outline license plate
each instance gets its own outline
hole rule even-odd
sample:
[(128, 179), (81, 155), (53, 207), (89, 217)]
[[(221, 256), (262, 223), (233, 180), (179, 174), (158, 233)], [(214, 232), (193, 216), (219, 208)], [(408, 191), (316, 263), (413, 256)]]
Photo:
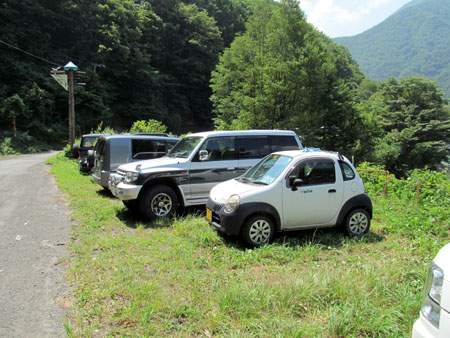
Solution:
[(207, 208), (206, 211), (206, 216), (209, 221), (212, 221), (212, 212), (211, 210)]

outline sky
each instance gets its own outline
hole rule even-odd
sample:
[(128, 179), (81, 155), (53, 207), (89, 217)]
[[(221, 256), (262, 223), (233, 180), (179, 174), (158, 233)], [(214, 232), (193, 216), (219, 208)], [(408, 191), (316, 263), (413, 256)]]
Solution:
[(307, 21), (312, 24), (320, 31), (332, 38), (337, 37), (357, 35), (381, 22), (411, 0), (300, 0), (300, 6), (307, 16)]

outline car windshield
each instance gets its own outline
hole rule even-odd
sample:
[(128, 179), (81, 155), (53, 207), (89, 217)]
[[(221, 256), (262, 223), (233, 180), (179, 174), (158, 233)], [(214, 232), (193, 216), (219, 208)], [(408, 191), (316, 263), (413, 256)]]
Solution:
[(176, 157), (187, 158), (192, 152), (202, 139), (202, 137), (186, 137), (181, 140), (169, 151), (168, 156), (171, 157)]
[(292, 157), (281, 155), (275, 154), (271, 154), (266, 157), (259, 162), (249, 170), (242, 176), (240, 178), (241, 181), (267, 185), (272, 183), (279, 176), (292, 160)]

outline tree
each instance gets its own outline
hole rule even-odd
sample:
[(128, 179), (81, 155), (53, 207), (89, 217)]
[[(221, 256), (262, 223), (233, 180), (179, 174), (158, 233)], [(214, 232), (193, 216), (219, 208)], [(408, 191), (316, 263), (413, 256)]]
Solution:
[(212, 100), (216, 116), (215, 123), (219, 129), (273, 128), (284, 129), (296, 129), (307, 146), (318, 146), (323, 148), (350, 152), (356, 144), (358, 126), (362, 124), (353, 105), (352, 94), (363, 77), (346, 49), (333, 44), (331, 40), (315, 30), (306, 22), (297, 0), (284, 0), (279, 3), (268, 0), (258, 0), (254, 8), (254, 15), (248, 20), (246, 33), (236, 38), (229, 48), (225, 51), (212, 75), (211, 86), (213, 90)]
[(382, 135), (378, 138), (375, 150), (376, 159), (385, 165), (388, 170), (402, 176), (414, 169), (427, 167), (431, 169), (437, 169), (450, 153), (448, 146), (450, 142), (450, 112), (447, 106), (448, 102), (433, 81), (420, 77), (409, 77), (399, 80), (391, 78), (381, 85), (380, 92), (372, 96), (369, 101), (374, 102), (374, 100), (381, 101), (376, 105), (381, 108), (377, 111)]

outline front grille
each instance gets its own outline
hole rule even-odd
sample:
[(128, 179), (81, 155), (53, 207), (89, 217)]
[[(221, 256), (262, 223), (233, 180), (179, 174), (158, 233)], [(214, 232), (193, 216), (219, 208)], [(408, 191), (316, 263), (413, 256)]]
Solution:
[(219, 214), (223, 209), (224, 208), (224, 204), (219, 204), (214, 202), (210, 205), (212, 212), (212, 222), (213, 222), (220, 226), (221, 222)]
[(213, 212), (218, 213), (223, 209), (225, 205), (223, 204), (221, 204), (213, 202), (211, 206)]

